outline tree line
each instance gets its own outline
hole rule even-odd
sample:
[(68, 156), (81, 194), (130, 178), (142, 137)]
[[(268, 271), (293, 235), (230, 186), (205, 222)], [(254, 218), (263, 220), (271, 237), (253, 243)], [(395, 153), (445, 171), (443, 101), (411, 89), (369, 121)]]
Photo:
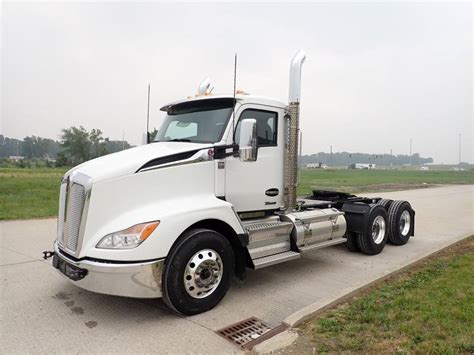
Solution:
[[(28, 136), (21, 140), (0, 136), (0, 160), (13, 156), (22, 156), (26, 159), (42, 159), (46, 161), (55, 161), (55, 166), (73, 166), (100, 156), (130, 148), (130, 144), (125, 141), (113, 140), (103, 137), (103, 132), (99, 129), (86, 130), (83, 126), (73, 127), (61, 130), (60, 141), (34, 136)], [(417, 152), (411, 156), (407, 155), (373, 154), (342, 152), (334, 153), (318, 152), (320, 153), (302, 156), (300, 162), (303, 166), (310, 163), (320, 163), (332, 166), (348, 166), (355, 163), (383, 165), (402, 165), (406, 164), (419, 165), (433, 162), (432, 158), (422, 158)], [(158, 131), (149, 132), (149, 140), (153, 141)]]
[(310, 163), (319, 163), (326, 164), (330, 166), (348, 166), (352, 164), (373, 164), (387, 166), (393, 165), (398, 166), (407, 164), (416, 165), (422, 165), (428, 163), (433, 163), (433, 159), (431, 157), (423, 158), (417, 152), (410, 157), (409, 155), (374, 154), (342, 152), (332, 153), (320, 152), (316, 154), (306, 155), (302, 155), (300, 162), (303, 166)]
[(128, 142), (124, 141), (112, 140), (103, 136), (103, 132), (99, 129), (93, 129), (89, 131), (81, 126), (77, 127), (73, 126), (61, 131), (61, 137), (59, 141), (47, 138), (43, 138), (38, 136), (28, 136), (21, 140), (0, 135), (0, 159), (7, 159), (13, 156), (21, 156), (29, 160), (44, 160), (49, 162), (53, 161), (56, 166), (73, 166), (83, 162), (100, 156), (130, 148), (131, 146)]

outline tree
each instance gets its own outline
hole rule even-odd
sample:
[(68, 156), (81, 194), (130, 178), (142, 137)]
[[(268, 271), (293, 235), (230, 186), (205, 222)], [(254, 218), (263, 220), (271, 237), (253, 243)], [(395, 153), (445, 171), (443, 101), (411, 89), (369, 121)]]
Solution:
[(102, 135), (102, 131), (99, 129), (94, 129), (89, 132), (82, 126), (78, 128), (74, 126), (70, 128), (62, 130), (62, 138), (61, 142), (62, 152), (61, 159), (63, 162), (63, 156), (68, 164), (76, 165), (93, 158), (107, 154), (106, 144)]
[(102, 136), (102, 131), (99, 129), (92, 129), (90, 133), (89, 132), (89, 136), (92, 146), (92, 156), (93, 158), (107, 154), (106, 144), (104, 139)]
[(61, 167), (66, 166), (68, 165), (68, 161), (63, 151), (62, 151), (58, 153), (56, 159), (56, 164), (55, 162), (56, 167)]
[(129, 149), (131, 146), (128, 142), (124, 141), (116, 141), (118, 140), (113, 141), (106, 138), (105, 141), (107, 152), (110, 153), (118, 152), (127, 149)]
[(156, 128), (151, 132), (149, 134), (149, 142), (153, 142), (155, 140), (157, 133), (158, 135), (158, 131)]
[(50, 139), (34, 136), (28, 137), (30, 136), (24, 138), (23, 142), (21, 143), (22, 147), (22, 151), (24, 156), (29, 159), (34, 158), (43, 158), (47, 156), (51, 146), (56, 142)]

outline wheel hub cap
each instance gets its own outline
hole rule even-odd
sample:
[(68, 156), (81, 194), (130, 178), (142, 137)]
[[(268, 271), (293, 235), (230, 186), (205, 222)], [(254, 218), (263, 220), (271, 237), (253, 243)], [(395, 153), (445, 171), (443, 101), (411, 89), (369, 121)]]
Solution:
[(374, 220), (372, 226), (372, 237), (374, 241), (376, 244), (380, 244), (383, 240), (385, 236), (385, 227), (386, 229), (385, 219), (381, 216), (377, 216)]
[(400, 227), (400, 233), (404, 236), (406, 236), (409, 232), (411, 225), (411, 217), (409, 211), (405, 210), (402, 214), (400, 218), (400, 224), (399, 229)]
[(195, 298), (205, 298), (216, 290), (222, 278), (223, 272), (223, 264), (220, 255), (215, 251), (211, 249), (205, 249), (195, 253), (188, 262), (184, 274), (184, 285), (186, 290), (189, 295)]

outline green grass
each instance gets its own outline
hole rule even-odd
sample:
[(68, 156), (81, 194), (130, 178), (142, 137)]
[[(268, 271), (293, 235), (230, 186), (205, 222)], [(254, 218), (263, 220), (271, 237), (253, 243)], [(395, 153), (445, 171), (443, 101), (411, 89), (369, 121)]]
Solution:
[(374, 288), (358, 298), (326, 312), (321, 316), (299, 328), (302, 336), (294, 346), (287, 349), (292, 351), (320, 353), (331, 352), (390, 353), (432, 353), (441, 354), (474, 353), (474, 238), (472, 237), (449, 251), (424, 263), (411, 271)]
[(29, 218), (53, 216), (57, 214), (59, 194), (60, 179), (67, 169), (54, 169), (50, 168), (34, 169), (9, 169), (2, 168), (0, 171), (0, 220)]
[(427, 187), (437, 184), (474, 184), (474, 171), (438, 171), (400, 170), (366, 170), (344, 169), (337, 170), (311, 169), (302, 169), (301, 176), (298, 192), (299, 196), (311, 194), (312, 190), (317, 189), (321, 189), (336, 190), (353, 193), (383, 191), (388, 191)]
[[(359, 192), (401, 190), (411, 188), (425, 187), (435, 184), (474, 184), (474, 171), (457, 172), (447, 171), (380, 170), (330, 170), (314, 169), (312, 170), (302, 170), (301, 181), (298, 191), (299, 195), (309, 195), (313, 189), (331, 189), (355, 193)], [(56, 169), (40, 168), (34, 169), (0, 168), (0, 220), (56, 216), (58, 206), (59, 180), (67, 169)]]

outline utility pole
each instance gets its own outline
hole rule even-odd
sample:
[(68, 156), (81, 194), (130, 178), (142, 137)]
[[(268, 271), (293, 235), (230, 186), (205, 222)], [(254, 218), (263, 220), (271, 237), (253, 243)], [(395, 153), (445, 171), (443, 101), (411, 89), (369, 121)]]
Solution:
[(462, 134), (460, 132), (459, 135), (458, 149), (458, 153), (459, 157), (458, 156), (459, 162), (459, 166), (461, 166), (461, 138)]
[(332, 149), (332, 145), (330, 145), (330, 164), (328, 165), (332, 166), (332, 159), (333, 161), (332, 156), (333, 152)]
[(412, 138), (410, 138), (410, 167), (412, 164)]
[(392, 169), (393, 163), (393, 152), (391, 147), (390, 152), (390, 166)]

